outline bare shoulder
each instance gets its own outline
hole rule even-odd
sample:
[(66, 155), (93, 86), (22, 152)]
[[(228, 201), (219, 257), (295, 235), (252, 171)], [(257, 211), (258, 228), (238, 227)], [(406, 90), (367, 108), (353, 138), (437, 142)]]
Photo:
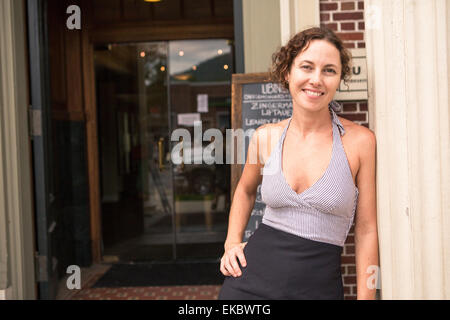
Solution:
[(264, 164), (266, 159), (270, 156), (272, 150), (280, 138), (284, 129), (288, 122), (288, 118), (277, 123), (270, 123), (262, 125), (256, 129), (252, 139), (253, 143), (257, 144), (260, 156)]
[(264, 124), (260, 126), (256, 129), (256, 131), (263, 132), (265, 131), (266, 132), (270, 131), (274, 129), (284, 129), (284, 128), (287, 124), (289, 119), (285, 119), (277, 123), (270, 123)]
[(265, 138), (269, 138), (280, 137), (282, 132), (284, 128), (287, 124), (288, 122), (288, 118), (277, 123), (268, 123), (260, 126), (256, 129), (255, 133), (258, 139)]
[(371, 130), (363, 126), (341, 117), (338, 117), (344, 127), (346, 134), (346, 139), (350, 141), (352, 146), (358, 151), (359, 157), (360, 159), (364, 158), (369, 157), (375, 152), (376, 144), (376, 140), (375, 133)]

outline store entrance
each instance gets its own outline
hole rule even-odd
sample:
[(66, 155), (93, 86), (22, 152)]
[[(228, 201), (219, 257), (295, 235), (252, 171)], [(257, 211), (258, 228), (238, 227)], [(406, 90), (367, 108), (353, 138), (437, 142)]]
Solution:
[[(231, 76), (233, 68), (231, 40), (223, 39), (129, 43), (114, 43), (94, 45), (95, 78), (97, 105), (101, 208), (103, 255), (104, 260), (112, 262), (127, 261), (151, 261), (217, 259), (223, 252), (223, 244), (226, 234), (230, 198), (230, 166), (205, 159), (204, 148), (212, 141), (194, 142), (195, 136), (209, 129), (217, 129), (224, 133), (230, 127), (231, 93)], [(181, 143), (179, 139), (172, 140), (172, 133), (181, 131), (190, 135), (191, 141), (183, 141), (191, 150), (192, 159), (184, 157), (181, 163), (172, 161), (172, 150)], [(202, 159), (193, 159), (200, 154)]]

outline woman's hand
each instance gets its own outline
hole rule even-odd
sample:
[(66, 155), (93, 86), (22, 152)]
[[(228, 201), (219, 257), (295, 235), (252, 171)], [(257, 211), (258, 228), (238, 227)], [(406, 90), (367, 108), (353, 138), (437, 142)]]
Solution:
[(225, 276), (229, 276), (238, 277), (242, 275), (242, 273), (237, 262), (237, 257), (242, 267), (246, 267), (246, 260), (244, 255), (243, 250), (247, 243), (248, 242), (243, 243), (231, 243), (225, 245), (225, 253), (221, 259), (220, 270)]

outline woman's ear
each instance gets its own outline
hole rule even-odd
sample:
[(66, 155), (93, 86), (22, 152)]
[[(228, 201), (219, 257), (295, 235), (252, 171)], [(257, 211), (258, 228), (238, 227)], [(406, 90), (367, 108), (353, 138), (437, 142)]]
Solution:
[(287, 83), (289, 83), (289, 73), (286, 73), (285, 77), (284, 78)]

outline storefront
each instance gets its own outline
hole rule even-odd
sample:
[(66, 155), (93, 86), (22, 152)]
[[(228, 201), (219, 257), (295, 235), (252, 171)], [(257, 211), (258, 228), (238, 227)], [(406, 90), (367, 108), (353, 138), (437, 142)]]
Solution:
[[(194, 136), (194, 121), (200, 120), (203, 132), (210, 128), (225, 129), (230, 126), (230, 79), (232, 73), (267, 72), (271, 54), (295, 32), (309, 26), (322, 24), (336, 31), (350, 49), (367, 49), (368, 99), (344, 104), (343, 116), (371, 128), (377, 135), (377, 199), (380, 248), (382, 299), (440, 299), (449, 297), (449, 252), (448, 178), (448, 128), (448, 80), (440, 70), (449, 66), (448, 56), (449, 31), (445, 24), (450, 14), (450, 6), (444, 1), (409, 0), (406, 4), (379, 0), (352, 1), (298, 0), (164, 0), (154, 3), (143, 0), (2, 0), (0, 4), (0, 211), (0, 299), (51, 299), (56, 296), (58, 281), (65, 275), (68, 265), (89, 266), (100, 262), (131, 261), (165, 261), (216, 259), (221, 254), (230, 202), (229, 165), (181, 164), (171, 162), (172, 134), (176, 129), (185, 129)], [(341, 258), (346, 298), (356, 298), (355, 238), (350, 232)], [(418, 32), (402, 32), (413, 28)]]
[[(211, 128), (230, 129), (231, 95), (231, 74), (235, 72), (233, 1), (164, 1), (158, 2), (136, 1), (74, 1), (42, 1), (48, 33), (48, 56), (51, 120), (48, 133), (51, 137), (52, 163), (47, 169), (52, 172), (56, 215), (47, 219), (55, 222), (53, 237), (39, 238), (39, 245), (47, 247), (57, 265), (52, 271), (61, 275), (68, 264), (83, 266), (101, 262), (136, 262), (217, 259), (222, 252), (227, 229), (230, 167), (226, 165), (189, 162), (174, 166), (170, 152), (177, 141), (172, 141), (172, 132), (181, 127), (194, 134), (194, 120), (201, 121), (203, 131)], [(64, 28), (79, 13), (82, 21), (79, 29)], [(79, 10), (68, 12), (69, 5), (77, 5)]]
[[(41, 0), (29, 0), (6, 8), (20, 27), (12, 31), (26, 46), (21, 67), (29, 67), (29, 87), (20, 87), (23, 96), (28, 98), (30, 131), (29, 150), (24, 149), (22, 155), (30, 157), (28, 178), (23, 174), (21, 182), (30, 192), (19, 203), (34, 203), (34, 207), (25, 207), (21, 219), (15, 219), (22, 243), (5, 237), (5, 243), (14, 247), (11, 251), (24, 250), (25, 260), (16, 260), (28, 268), (17, 274), (27, 284), (19, 288), (20, 281), (14, 278), (14, 285), (3, 283), (7, 296), (22, 296), (50, 299), (56, 297), (58, 281), (65, 275), (69, 264), (84, 267), (103, 262), (206, 260), (218, 260), (223, 252), (230, 204), (230, 165), (225, 163), (208, 164), (196, 158), (198, 145), (191, 140), (192, 159), (175, 165), (171, 159), (171, 151), (179, 139), (173, 139), (172, 134), (176, 129), (186, 129), (194, 138), (197, 128), (193, 125), (199, 120), (202, 133), (211, 128), (225, 132), (231, 125), (231, 74), (236, 73), (268, 71), (271, 54), (281, 42), (280, 4), (274, 0), (261, 7), (259, 1), (221, 0), (166, 0), (157, 2), (140, 0)], [(11, 260), (5, 264), (9, 271), (17, 267)], [(22, 129), (22, 146), (26, 146), (27, 133)], [(303, 23), (318, 23), (318, 9), (312, 20)], [(293, 33), (293, 29), (283, 29), (284, 34)], [(204, 140), (203, 147), (211, 141)]]

